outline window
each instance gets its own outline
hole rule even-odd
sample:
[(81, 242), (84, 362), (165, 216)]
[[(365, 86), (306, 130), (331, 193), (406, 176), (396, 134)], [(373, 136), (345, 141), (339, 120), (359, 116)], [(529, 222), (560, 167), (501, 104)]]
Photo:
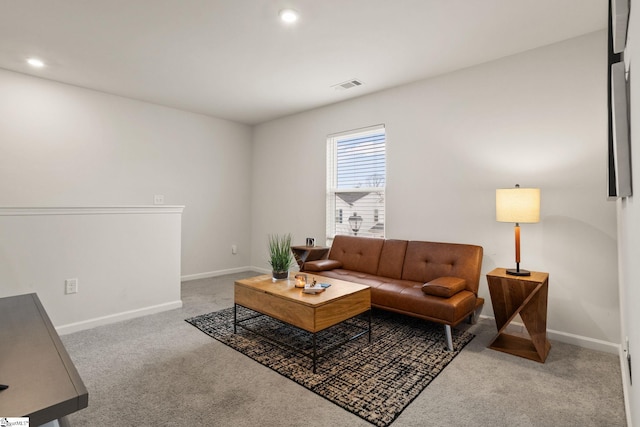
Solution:
[(386, 139), (384, 125), (332, 135), (327, 138), (327, 236), (329, 244), (335, 235), (353, 235), (375, 237), (385, 237), (384, 217), (386, 174)]

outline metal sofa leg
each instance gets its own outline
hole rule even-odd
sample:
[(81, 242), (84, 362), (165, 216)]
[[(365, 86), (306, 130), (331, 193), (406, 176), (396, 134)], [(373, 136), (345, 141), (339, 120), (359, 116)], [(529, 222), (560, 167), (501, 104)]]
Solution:
[(451, 326), (449, 325), (444, 325), (445, 329), (446, 338), (447, 342), (447, 348), (449, 351), (453, 351), (452, 335)]
[(468, 322), (469, 324), (474, 325), (477, 323), (479, 315), (478, 314), (478, 310), (476, 309), (469, 315)]

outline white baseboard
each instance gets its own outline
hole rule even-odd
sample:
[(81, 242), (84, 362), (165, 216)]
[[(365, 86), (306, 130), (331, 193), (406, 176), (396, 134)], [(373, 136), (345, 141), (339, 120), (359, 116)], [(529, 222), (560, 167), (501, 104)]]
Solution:
[[(243, 272), (250, 271), (256, 272), (264, 274), (271, 274), (271, 270), (267, 268), (252, 266), (244, 266), (246, 267), (241, 267), (230, 269), (221, 270), (202, 273), (181, 276), (181, 280), (182, 282), (201, 279), (215, 277), (224, 275), (229, 274), (239, 273)], [(289, 271), (292, 272), (298, 272), (297, 267), (295, 267)]]
[[(594, 350), (612, 354), (619, 355), (621, 351), (621, 346), (618, 344), (601, 340), (559, 331), (548, 329), (547, 332), (548, 339), (557, 341), (578, 346), (580, 347)], [(495, 322), (495, 318), (491, 316), (481, 315), (479, 316), (482, 318), (488, 319)], [(519, 326), (524, 328), (524, 325), (518, 322), (513, 322), (509, 325)]]
[(194, 274), (181, 276), (181, 282), (221, 276), (228, 274), (238, 273), (246, 271), (252, 271), (253, 269), (248, 266), (240, 267), (229, 269), (207, 272)]
[(157, 313), (174, 309), (181, 308), (183, 304), (181, 300), (175, 301), (139, 309), (122, 312), (78, 322), (60, 326), (55, 328), (59, 335), (63, 335), (88, 329), (103, 325), (109, 324)]
[(605, 341), (591, 338), (553, 330), (548, 330), (548, 338), (554, 340), (575, 345), (581, 347), (603, 352), (618, 355), (621, 350), (620, 344)]

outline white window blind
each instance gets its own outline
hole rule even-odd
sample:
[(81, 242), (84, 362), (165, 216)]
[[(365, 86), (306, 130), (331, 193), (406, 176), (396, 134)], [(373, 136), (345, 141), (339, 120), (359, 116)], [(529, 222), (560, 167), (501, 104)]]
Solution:
[(327, 138), (327, 239), (329, 244), (335, 235), (352, 235), (376, 237), (384, 237), (386, 169), (386, 138), (384, 125), (332, 135)]

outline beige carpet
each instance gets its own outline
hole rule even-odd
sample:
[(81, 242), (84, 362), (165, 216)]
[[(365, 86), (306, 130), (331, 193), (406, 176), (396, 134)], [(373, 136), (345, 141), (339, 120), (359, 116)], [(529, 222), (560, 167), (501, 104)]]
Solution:
[[(89, 391), (89, 407), (69, 416), (72, 427), (117, 426), (148, 426), (321, 427), (327, 426), (364, 427), (372, 425), (368, 422), (210, 337), (185, 322), (187, 318), (233, 306), (233, 280), (258, 274), (247, 272), (187, 282), (182, 285), (183, 308), (62, 336), (63, 341)], [(602, 353), (554, 341), (546, 363), (542, 364), (487, 349), (496, 332), (495, 322), (483, 318), (476, 326), (460, 325), (477, 335), (444, 370), (405, 409), (391, 427), (458, 426), (524, 427), (555, 426), (625, 426), (625, 419), (619, 359), (617, 355)]]

